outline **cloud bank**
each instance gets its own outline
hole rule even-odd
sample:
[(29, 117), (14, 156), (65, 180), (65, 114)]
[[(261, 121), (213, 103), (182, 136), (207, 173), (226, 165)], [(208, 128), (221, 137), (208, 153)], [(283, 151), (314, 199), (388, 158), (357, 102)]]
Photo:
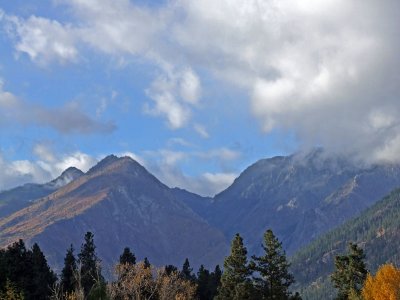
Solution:
[[(342, 0), (300, 0), (296, 1), (252, 0), (212, 0), (196, 1), (182, 0), (168, 1), (164, 6), (150, 7), (140, 6), (127, 0), (79, 1), (58, 1), (70, 9), (77, 23), (66, 23), (34, 16), (24, 19), (6, 16), (7, 23), (14, 35), (16, 52), (28, 55), (31, 60), (40, 64), (56, 62), (62, 63), (77, 61), (86, 48), (114, 57), (141, 59), (158, 67), (161, 73), (149, 87), (148, 94), (151, 101), (146, 108), (147, 113), (164, 117), (173, 130), (187, 125), (204, 89), (202, 76), (213, 76), (249, 93), (248, 104), (261, 129), (268, 133), (277, 129), (295, 134), (300, 144), (306, 147), (318, 145), (329, 151), (345, 153), (368, 161), (399, 161), (400, 139), (400, 72), (400, 2), (393, 0), (376, 1)], [(199, 127), (197, 131), (206, 138), (208, 134)]]
[(0, 126), (15, 124), (15, 123), (26, 126), (33, 125), (51, 128), (62, 134), (68, 134), (75, 133), (82, 134), (105, 133), (109, 133), (115, 130), (116, 128), (114, 124), (110, 122), (106, 123), (100, 122), (83, 113), (77, 103), (70, 103), (62, 107), (51, 108), (51, 109), (36, 103), (30, 103), (19, 98), (11, 93), (4, 90), (2, 81), (0, 79)]

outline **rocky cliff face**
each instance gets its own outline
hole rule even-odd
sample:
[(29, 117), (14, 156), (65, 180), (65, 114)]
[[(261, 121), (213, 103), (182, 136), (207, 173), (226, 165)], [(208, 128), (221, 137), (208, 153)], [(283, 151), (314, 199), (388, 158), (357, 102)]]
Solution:
[(160, 265), (169, 263), (181, 265), (187, 256), (195, 266), (204, 263), (210, 266), (217, 264), (227, 251), (227, 244), (222, 233), (209, 225), (173, 194), (172, 190), (160, 182), (135, 161), (127, 157), (121, 158), (109, 156), (82, 176), (28, 207), (0, 220), (0, 242), (3, 246), (18, 238), (23, 238), (29, 243), (38, 242), (53, 265), (61, 262), (66, 249), (72, 243), (79, 248), (86, 230), (94, 233), (99, 255), (108, 269), (115, 262), (125, 246), (130, 246), (140, 260), (147, 256), (151, 262)]

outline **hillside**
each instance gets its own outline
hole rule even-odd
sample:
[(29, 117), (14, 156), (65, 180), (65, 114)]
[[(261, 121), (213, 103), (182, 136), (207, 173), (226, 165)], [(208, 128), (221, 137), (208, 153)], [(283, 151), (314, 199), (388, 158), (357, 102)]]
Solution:
[(355, 242), (365, 249), (367, 260), (367, 266), (370, 271), (375, 272), (380, 264), (390, 262), (400, 266), (400, 189), (397, 189), (388, 196), (379, 201), (360, 215), (317, 239), (309, 245), (295, 254), (292, 259), (292, 270), (297, 281), (296, 288), (303, 291), (304, 299), (332, 299), (332, 290), (328, 276), (332, 273), (334, 265), (334, 257), (339, 254), (344, 253), (349, 242)]
[(108, 269), (115, 262), (124, 247), (129, 246), (141, 260), (146, 256), (156, 265), (169, 264), (181, 265), (187, 256), (195, 267), (203, 263), (212, 266), (220, 262), (228, 247), (222, 233), (211, 227), (200, 217), (174, 195), (171, 189), (160, 182), (135, 161), (127, 157), (120, 158), (108, 156), (85, 174), (51, 194), (37, 201), (28, 207), (0, 220), (0, 245), (4, 246), (21, 237), (29, 243), (38, 242), (52, 265), (60, 264), (67, 249), (72, 242), (78, 249), (87, 230), (94, 233), (99, 255)]
[(400, 165), (357, 166), (346, 158), (342, 157), (329, 156), (321, 150), (316, 150), (311, 153), (277, 157), (261, 160), (246, 169), (234, 182), (230, 187), (216, 196), (212, 204), (205, 212), (197, 211), (206, 219), (216, 227), (222, 230), (227, 238), (231, 238), (236, 232), (240, 232), (249, 247), (249, 252), (253, 253), (260, 250), (259, 242), (265, 229), (271, 228), (283, 243), (287, 253), (291, 254), (325, 232), (341, 224), (359, 213), (386, 195), (395, 188), (400, 187)]

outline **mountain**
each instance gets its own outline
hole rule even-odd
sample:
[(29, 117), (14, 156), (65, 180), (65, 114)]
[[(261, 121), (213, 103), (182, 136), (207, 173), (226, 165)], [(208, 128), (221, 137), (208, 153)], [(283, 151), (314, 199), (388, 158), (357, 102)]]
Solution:
[(194, 267), (203, 263), (211, 267), (219, 263), (228, 250), (228, 244), (220, 231), (212, 227), (175, 195), (173, 190), (164, 185), (137, 162), (127, 157), (108, 156), (83, 175), (25, 208), (0, 220), (0, 246), (4, 246), (19, 238), (23, 238), (29, 245), (36, 241), (46, 254), (50, 263), (54, 266), (59, 266), (68, 247), (72, 242), (79, 249), (86, 231), (90, 231), (94, 233), (99, 255), (107, 269), (116, 262), (124, 247), (129, 246), (140, 260), (147, 256), (151, 262), (157, 265), (170, 264), (181, 266), (187, 256)]
[(256, 253), (261, 250), (260, 243), (263, 233), (267, 228), (271, 228), (281, 241), (288, 254), (291, 254), (325, 232), (341, 224), (350, 218), (357, 215), (395, 188), (400, 186), (400, 165), (387, 165), (359, 166), (343, 157), (327, 155), (324, 151), (318, 149), (306, 154), (299, 154), (288, 156), (281, 156), (260, 160), (248, 168), (223, 192), (215, 196), (212, 205), (205, 210), (197, 210), (209, 223), (223, 231), (227, 239), (231, 239), (237, 231), (243, 236), (250, 253)]
[(44, 250), (53, 266), (59, 265), (66, 250), (72, 242), (78, 250), (86, 231), (93, 231), (100, 256), (108, 266), (114, 263), (124, 247), (129, 246), (141, 260), (145, 255), (156, 264), (175, 264), (180, 266), (187, 255), (194, 267), (202, 264), (211, 267), (222, 262), (229, 249), (228, 243), (237, 231), (243, 236), (250, 254), (258, 254), (261, 249), (260, 245), (264, 231), (270, 227), (278, 237), (289, 255), (335, 227), (358, 215), (396, 187), (400, 187), (400, 165), (357, 165), (345, 157), (333, 156), (319, 149), (311, 152), (260, 160), (243, 171), (230, 187), (213, 198), (203, 197), (178, 188), (168, 188), (142, 166), (130, 158), (110, 155), (101, 161), (85, 174), (76, 169), (69, 169), (58, 178), (46, 185), (26, 185), (0, 194), (0, 246), (4, 246), (16, 239), (23, 238), (29, 243), (38, 242)]
[(297, 281), (296, 288), (303, 291), (302, 293), (305, 299), (333, 299), (334, 291), (330, 283), (329, 276), (333, 271), (334, 267), (334, 258), (335, 256), (346, 252), (346, 248), (349, 242), (357, 243), (365, 250), (367, 266), (372, 273), (375, 273), (378, 267), (383, 264), (389, 262), (400, 266), (400, 189), (397, 189), (389, 195), (376, 203), (357, 217), (348, 221), (344, 224), (317, 239), (294, 255), (292, 259), (292, 270)]
[(11, 190), (0, 192), (0, 219), (17, 211), (33, 203), (37, 199), (44, 197), (50, 194), (59, 188), (67, 184), (85, 174), (80, 170), (74, 167), (70, 167), (63, 172), (60, 176), (53, 180), (47, 183), (43, 184), (26, 184), (22, 186), (11, 189)]

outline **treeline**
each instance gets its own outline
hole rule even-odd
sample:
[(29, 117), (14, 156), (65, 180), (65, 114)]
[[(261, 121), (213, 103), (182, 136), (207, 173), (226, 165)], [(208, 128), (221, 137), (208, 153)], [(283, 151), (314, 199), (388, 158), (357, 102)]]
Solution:
[(146, 257), (143, 261), (137, 262), (134, 253), (128, 248), (124, 249), (115, 268), (115, 279), (107, 283), (102, 274), (101, 262), (96, 253), (93, 233), (87, 232), (79, 253), (76, 257), (72, 245), (67, 249), (62, 270), (58, 278), (48, 265), (44, 255), (36, 243), (31, 249), (27, 249), (23, 241), (21, 240), (0, 251), (0, 299), (30, 300), (36, 299), (87, 300), (113, 299), (117, 300), (134, 299), (174, 300), (195, 299), (199, 300), (284, 299), (301, 299), (298, 294), (292, 295), (289, 291), (290, 285), (294, 282), (294, 278), (288, 271), (289, 266), (281, 244), (271, 230), (267, 230), (264, 235), (263, 248), (264, 252), (262, 256), (253, 256), (248, 261), (247, 250), (239, 233), (235, 236), (232, 242), (230, 254), (224, 259), (224, 273), (217, 264), (213, 271), (209, 271), (202, 264), (195, 274), (187, 258), (180, 269), (170, 264), (159, 269), (152, 265)]

